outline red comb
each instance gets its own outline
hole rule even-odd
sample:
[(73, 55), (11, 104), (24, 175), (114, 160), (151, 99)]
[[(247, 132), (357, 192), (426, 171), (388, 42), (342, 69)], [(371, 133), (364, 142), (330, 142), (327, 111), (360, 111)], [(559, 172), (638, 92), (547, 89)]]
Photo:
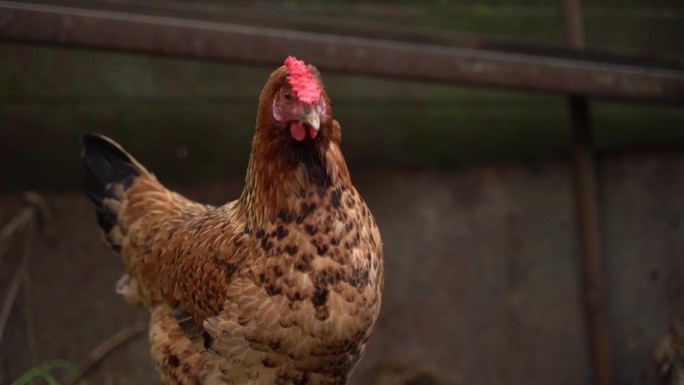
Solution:
[(314, 76), (311, 74), (304, 61), (299, 60), (292, 56), (288, 56), (285, 62), (285, 66), (287, 67), (288, 75), (287, 79), (296, 94), (299, 101), (310, 104), (316, 103), (320, 100), (321, 88)]

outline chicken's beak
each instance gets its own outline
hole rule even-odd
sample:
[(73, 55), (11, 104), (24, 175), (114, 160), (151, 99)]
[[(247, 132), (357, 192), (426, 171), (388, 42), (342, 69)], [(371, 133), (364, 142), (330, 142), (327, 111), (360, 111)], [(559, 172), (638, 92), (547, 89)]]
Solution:
[(300, 117), (301, 121), (305, 123), (309, 126), (316, 132), (318, 132), (320, 125), (320, 118), (317, 110), (314, 105), (305, 104), (301, 104), (301, 112)]

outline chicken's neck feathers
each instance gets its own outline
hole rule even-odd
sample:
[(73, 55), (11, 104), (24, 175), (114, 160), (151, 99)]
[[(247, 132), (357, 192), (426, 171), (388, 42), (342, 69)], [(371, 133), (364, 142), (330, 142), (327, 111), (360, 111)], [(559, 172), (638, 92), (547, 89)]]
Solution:
[(351, 182), (348, 170), (340, 149), (336, 143), (330, 142), (320, 146), (312, 147), (309, 151), (294, 155), (285, 151), (274, 151), (268, 152), (261, 148), (256, 137), (248, 166), (244, 190), (234, 206), (234, 212), (248, 229), (263, 227), (263, 225), (274, 220), (283, 213), (294, 212), (306, 200), (325, 195), (331, 188), (341, 185), (351, 188)]

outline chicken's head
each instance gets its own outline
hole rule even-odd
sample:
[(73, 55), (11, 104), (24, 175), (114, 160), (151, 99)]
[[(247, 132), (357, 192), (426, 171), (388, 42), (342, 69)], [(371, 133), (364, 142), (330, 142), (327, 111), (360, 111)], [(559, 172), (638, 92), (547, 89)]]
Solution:
[(273, 73), (262, 94), (262, 103), (266, 108), (268, 99), (272, 98), (270, 118), (274, 120), (277, 127), (287, 128), (292, 139), (299, 142), (308, 139), (312, 140), (316, 139), (322, 126), (329, 122), (329, 107), (325, 93), (322, 88), (319, 74), (315, 67), (306, 64), (302, 61), (290, 56), (285, 61), (285, 65)]

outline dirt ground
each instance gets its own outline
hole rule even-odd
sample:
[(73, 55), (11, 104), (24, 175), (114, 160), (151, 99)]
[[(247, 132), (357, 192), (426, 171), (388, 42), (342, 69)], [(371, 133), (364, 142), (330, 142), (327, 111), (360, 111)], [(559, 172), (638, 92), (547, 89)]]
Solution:
[[(582, 313), (569, 164), (562, 162), (546, 161), (529, 164), (475, 166), (458, 171), (388, 171), (354, 174), (354, 182), (370, 206), (380, 226), (385, 246), (387, 280), (382, 313), (365, 357), (353, 377), (354, 384), (499, 384), (584, 384), (590, 381), (591, 371)], [(606, 157), (600, 164), (605, 263), (616, 384), (652, 384), (658, 380), (652, 352), (673, 318), (682, 312), (684, 259), (684, 156), (680, 154)], [(114, 283), (122, 274), (122, 266), (116, 255), (101, 242), (92, 208), (80, 192), (45, 195), (53, 215), (45, 236), (36, 242), (29, 268), (30, 293), (21, 290), (0, 344), (0, 383), (8, 384), (37, 363), (59, 357), (77, 364), (99, 343), (126, 326), (148, 317), (145, 311), (130, 306), (114, 292)], [(142, 333), (98, 363), (88, 378), (90, 384), (156, 384), (160, 383), (148, 356), (146, 336)], [(236, 197), (243, 184), (238, 180), (179, 189), (189, 197), (205, 202), (220, 203)], [(0, 286), (5, 294), (20, 249), (14, 246), (0, 264)], [(0, 196), (0, 223), (5, 223), (22, 208), (20, 196)], [(26, 315), (33, 319), (36, 346), (31, 345)]]

